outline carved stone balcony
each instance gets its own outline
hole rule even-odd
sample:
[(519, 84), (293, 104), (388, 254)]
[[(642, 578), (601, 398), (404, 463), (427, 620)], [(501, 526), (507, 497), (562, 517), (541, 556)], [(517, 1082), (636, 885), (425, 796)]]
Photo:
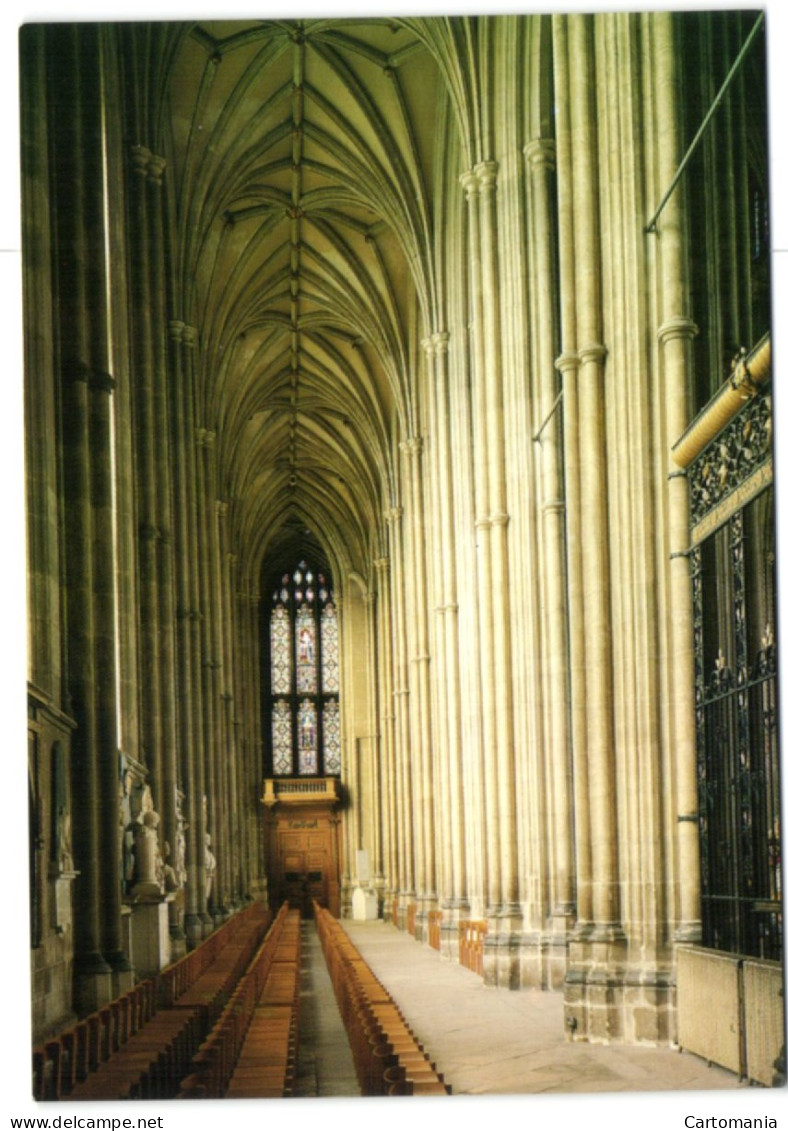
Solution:
[(339, 804), (340, 798), (338, 778), (332, 777), (301, 777), (299, 778), (273, 778), (264, 780), (264, 792), (262, 800), (267, 807), (272, 808), (279, 803), (290, 805)]

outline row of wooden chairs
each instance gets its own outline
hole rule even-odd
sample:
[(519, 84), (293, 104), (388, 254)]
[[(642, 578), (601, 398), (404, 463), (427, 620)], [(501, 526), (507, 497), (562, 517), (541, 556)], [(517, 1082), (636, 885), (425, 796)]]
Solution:
[(483, 977), (483, 964), (484, 944), (488, 929), (486, 921), (482, 920), (460, 920), (458, 924), (458, 935), (459, 963), (476, 974)]
[(298, 999), (300, 978), (300, 914), (285, 903), (218, 1019), (192, 1059), (188, 1075), (181, 1081), (178, 1099), (236, 1097), (253, 1098), (292, 1095), (296, 1068)]
[(318, 932), (340, 1012), (347, 1032), (362, 1096), (431, 1094), (450, 1094), (451, 1090), (408, 1025), (397, 1005), (369, 967), (338, 921), (327, 910), (314, 903), (314, 913)]
[(441, 934), (442, 912), (439, 910), (433, 910), (428, 912), (428, 943), (434, 949), (440, 952), (441, 946)]
[(272, 913), (255, 902), (225, 923), (194, 950), (156, 976), (140, 983), (117, 999), (83, 1019), (73, 1027), (33, 1050), (33, 1095), (36, 1100), (140, 1098), (166, 1098), (172, 1096), (193, 1055), (260, 942), (271, 921)]

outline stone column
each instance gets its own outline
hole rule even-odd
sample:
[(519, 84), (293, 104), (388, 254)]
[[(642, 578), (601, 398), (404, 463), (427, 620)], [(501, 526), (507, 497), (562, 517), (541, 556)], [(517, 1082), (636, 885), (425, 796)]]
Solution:
[(377, 618), (377, 650), (379, 658), (378, 673), (378, 694), (381, 738), (380, 743), (381, 754), (382, 868), (385, 884), (383, 900), (383, 918), (388, 919), (391, 915), (392, 901), (397, 892), (399, 884), (399, 863), (396, 832), (397, 828), (395, 746), (392, 674), (389, 558), (380, 556), (374, 562), (378, 595)]
[[(493, 601), (497, 586), (492, 574), (489, 475), (486, 434), (484, 428), (487, 409), (485, 380), (484, 318), (479, 209), (479, 178), (474, 170), (462, 175), (461, 180), (468, 206), (468, 246), (470, 262), (472, 365), (472, 396), (475, 428), (481, 428), (481, 440), (473, 444), (475, 525), (477, 543), (479, 660), (480, 670), (491, 674), (481, 680), (481, 706), (482, 766), (484, 777), (485, 824), (488, 831), (499, 829), (498, 808), (499, 794), (496, 783), (494, 766), (497, 748), (497, 713), (495, 706), (493, 683), (494, 662)], [(486, 877), (487, 915), (498, 915), (501, 907), (500, 847), (497, 836), (487, 840), (487, 873)]]
[[(180, 319), (169, 322), (170, 352), (170, 447), (173, 458), (173, 539), (177, 657), (176, 692), (181, 708), (178, 733), (180, 782), (185, 793), (185, 811), (183, 815), (183, 826), (170, 846), (177, 856), (179, 839), (184, 838), (185, 856), (178, 864), (186, 871), (186, 884), (179, 897), (171, 905), (170, 933), (177, 952), (187, 918), (196, 915), (197, 886), (192, 882), (194, 861), (188, 845), (192, 842), (194, 761), (196, 746), (193, 709), (195, 692), (190, 620), (193, 613), (191, 605), (191, 577), (193, 566), (190, 551), (189, 458), (190, 448), (185, 401), (186, 388), (185, 325)], [(196, 940), (187, 934), (183, 936), (193, 946)], [(185, 918), (182, 925), (179, 913), (180, 904)], [(183, 876), (179, 874), (179, 880), (183, 886)]]
[[(63, 456), (63, 466), (68, 516), (65, 545), (68, 622), (68, 692), (71, 712), (76, 722), (71, 751), (74, 861), (79, 873), (74, 889), (75, 989), (77, 1008), (87, 1014), (112, 997), (111, 967), (102, 955), (103, 925), (101, 910), (102, 883), (100, 819), (102, 778), (96, 754), (99, 740), (95, 699), (97, 678), (93, 648), (94, 634), (92, 538), (94, 521), (91, 505), (91, 477), (89, 431), (90, 404), (88, 369), (78, 369), (67, 376), (62, 392), (64, 420), (67, 424)], [(117, 794), (117, 781), (113, 782), (113, 795)]]
[[(670, 593), (666, 604), (670, 614), (673, 735), (676, 775), (678, 907), (677, 942), (699, 942), (701, 937), (700, 891), (700, 862), (697, 785), (697, 758), (695, 740), (693, 626), (690, 560), (683, 552), (689, 545), (689, 496), (686, 478), (674, 473), (668, 484), (670, 571)], [(692, 370), (692, 341), (699, 329), (689, 316), (691, 305), (689, 269), (686, 259), (686, 221), (682, 185), (677, 187), (661, 215), (657, 235), (660, 258), (663, 321), (657, 332), (662, 352), (668, 439), (671, 445), (677, 442), (687, 428), (687, 409)], [(669, 184), (681, 158), (678, 120), (679, 90), (673, 16), (666, 12), (653, 15), (655, 95), (659, 109), (657, 132), (657, 166), (661, 183)]]
[(146, 147), (138, 145), (131, 150), (130, 206), (131, 292), (133, 317), (132, 336), (134, 351), (132, 359), (133, 409), (133, 435), (135, 446), (135, 484), (137, 523), (137, 566), (139, 613), (139, 680), (142, 688), (140, 718), (141, 759), (148, 770), (148, 782), (157, 805), (163, 795), (160, 693), (158, 555), (156, 444), (156, 427), (154, 407), (154, 353), (151, 312), (154, 308), (149, 259), (154, 249), (148, 207), (148, 166), (152, 155)]
[(422, 465), (423, 443), (420, 437), (412, 437), (400, 445), (406, 456), (408, 471), (406, 475), (410, 522), (410, 600), (409, 605), (414, 653), (411, 657), (412, 721), (413, 726), (412, 753), (414, 764), (417, 847), (416, 861), (417, 873), (416, 893), (418, 905), (416, 938), (426, 940), (428, 912), (436, 902), (434, 811), (434, 771), (430, 721), (429, 669), (430, 661), (426, 616), (425, 531)]
[[(63, 112), (62, 128), (53, 139), (53, 178), (58, 207), (58, 275), (62, 469), (68, 520), (65, 524), (65, 571), (67, 623), (66, 660), (68, 711), (76, 722), (71, 759), (73, 820), (72, 827), (75, 864), (79, 874), (74, 889), (75, 998), (78, 1010), (87, 1013), (105, 1003), (113, 994), (111, 966), (101, 951), (107, 945), (112, 964), (123, 965), (116, 937), (102, 911), (102, 897), (109, 884), (101, 853), (105, 827), (102, 815), (107, 805), (105, 758), (116, 768), (117, 736), (107, 715), (102, 673), (98, 669), (107, 636), (106, 612), (114, 600), (114, 591), (106, 592), (107, 530), (96, 530), (96, 522), (105, 515), (107, 483), (111, 484), (111, 466), (100, 464), (108, 434), (103, 425), (99, 375), (108, 367), (108, 342), (103, 194), (103, 151), (101, 141), (101, 70), (100, 37), (97, 27), (62, 27), (52, 31), (48, 62), (52, 92)], [(110, 791), (113, 815), (113, 838), (117, 838), (117, 772)], [(113, 651), (110, 685), (115, 694)]]
[(398, 921), (396, 925), (401, 929), (406, 925), (407, 905), (415, 896), (413, 866), (413, 828), (412, 819), (413, 805), (408, 676), (404, 571), (401, 521), (403, 512), (401, 507), (392, 507), (384, 514), (389, 527), (390, 554), (392, 582), (391, 587), (391, 605), (393, 612), (392, 632), (394, 675), (394, 706), (396, 722), (397, 809), (398, 853), (400, 864), (400, 887), (398, 891)]
[(534, 275), (539, 281), (534, 300), (536, 305), (535, 334), (538, 415), (543, 424), (538, 443), (540, 475), (540, 505), (543, 548), (543, 581), (545, 597), (545, 631), (542, 684), (546, 691), (547, 772), (549, 776), (551, 865), (550, 896), (551, 929), (555, 947), (553, 976), (559, 984), (563, 979), (566, 961), (566, 930), (574, 916), (575, 908), (571, 797), (572, 782), (567, 729), (568, 679), (565, 548), (564, 537), (565, 510), (561, 450), (561, 416), (555, 411), (556, 383), (548, 378), (552, 372), (556, 334), (554, 307), (558, 286), (554, 266), (555, 221), (551, 192), (555, 169), (556, 144), (552, 139), (538, 138), (524, 148), (530, 181), (534, 240)]
[(196, 356), (197, 334), (195, 327), (183, 326), (184, 356), (184, 393), (182, 402), (186, 462), (184, 479), (188, 508), (189, 597), (187, 617), (191, 657), (191, 682), (190, 735), (193, 745), (189, 758), (193, 776), (187, 786), (187, 807), (189, 828), (187, 838), (187, 865), (188, 879), (185, 928), (189, 945), (193, 947), (210, 931), (213, 922), (207, 914), (205, 875), (205, 813), (202, 799), (205, 795), (206, 731), (203, 703), (204, 692), (203, 647), (204, 633), (201, 544), (202, 467), (201, 448), (204, 432), (198, 429), (195, 417)]
[(96, 671), (96, 717), (97, 761), (102, 802), (100, 809), (99, 856), (101, 877), (102, 952), (119, 978), (114, 988), (120, 993), (130, 987), (131, 966), (124, 949), (121, 925), (121, 857), (118, 833), (118, 808), (119, 768), (117, 698), (116, 577), (112, 436), (113, 424), (111, 399), (116, 384), (109, 375), (93, 373), (90, 383), (91, 501), (93, 516), (93, 561), (94, 644)]
[(454, 518), (454, 483), (451, 450), (450, 406), (448, 359), (450, 335), (441, 330), (430, 337), (435, 395), (435, 424), (439, 510), (439, 563), (436, 569), (439, 573), (442, 594), (441, 621), (443, 652), (442, 698), (446, 704), (443, 733), (446, 789), (440, 805), (447, 805), (443, 836), (447, 842), (446, 861), (446, 877), (447, 889), (444, 893), (441, 943), (442, 951), (453, 957), (457, 956), (457, 921), (470, 910), (467, 899), (466, 850), (462, 811), (464, 784), (464, 770), (462, 753), (461, 696), (459, 669), (457, 574), (457, 560)]
[(383, 814), (381, 800), (381, 742), (378, 695), (380, 655), (377, 646), (377, 621), (376, 614), (377, 594), (373, 586), (365, 594), (367, 651), (370, 661), (368, 668), (369, 740), (368, 792), (370, 816), (365, 841), (370, 850), (370, 876), (372, 884), (380, 897), (384, 883), (382, 865), (382, 826)]
[[(475, 168), (480, 190), (479, 219), (484, 310), (484, 333), (485, 431), (489, 476), (490, 571), (495, 593), (493, 603), (493, 681), (495, 690), (497, 787), (500, 848), (500, 914), (510, 921), (505, 929), (510, 930), (518, 922), (520, 910), (517, 871), (514, 761), (512, 727), (510, 609), (508, 546), (508, 523), (505, 470), (504, 429), (504, 400), (501, 367), (499, 296), (501, 287), (497, 245), (498, 232), (496, 203), (497, 163), (488, 160)], [(504, 970), (504, 978), (509, 978), (509, 972)]]
[(237, 586), (237, 555), (229, 550), (230, 540), (225, 521), (223, 550), (224, 574), (222, 589), (224, 605), (224, 650), (223, 667), (225, 674), (225, 687), (223, 695), (227, 757), (227, 809), (228, 831), (232, 847), (230, 866), (230, 904), (232, 911), (240, 908), (244, 892), (247, 888), (246, 873), (246, 839), (249, 832), (246, 809), (247, 795), (242, 795), (244, 767), (241, 750), (237, 741), (240, 736), (237, 718), (239, 691), (237, 652), (238, 635), (234, 615), (236, 607), (234, 596)]
[(561, 298), (562, 352), (554, 364), (562, 375), (564, 478), (566, 505), (566, 546), (570, 676), (571, 698), (570, 702), (577, 921), (573, 937), (585, 937), (593, 918), (590, 831), (588, 817), (588, 773), (586, 744), (585, 631), (584, 623), (581, 509), (580, 498), (582, 463), (580, 446), (577, 377), (578, 367), (575, 288), (575, 246), (569, 80), (570, 76), (566, 16), (553, 17), (553, 52), (555, 79), (558, 222)]
[(569, 53), (575, 65), (570, 76), (576, 271), (576, 319), (579, 357), (578, 386), (579, 435), (582, 459), (581, 512), (584, 595), (589, 809), (593, 867), (592, 907), (595, 927), (592, 939), (605, 942), (620, 938), (616, 801), (612, 703), (612, 647), (610, 635), (610, 584), (605, 437), (604, 361), (607, 351), (601, 343), (601, 299), (599, 219), (594, 93), (594, 67), (592, 19), (576, 15), (568, 19)]
[[(213, 493), (213, 451), (216, 433), (203, 427), (197, 431), (198, 459), (198, 537), (200, 606), (203, 611), (200, 660), (201, 666), (203, 749), (203, 792), (200, 802), (202, 823), (203, 869), (206, 857), (206, 835), (210, 834), (212, 852), (218, 860), (226, 849), (218, 829), (219, 813), (219, 793), (217, 781), (217, 761), (220, 756), (217, 721), (219, 660), (216, 649), (213, 555), (216, 514)], [(201, 912), (204, 934), (208, 934), (221, 920), (222, 872), (217, 869), (207, 896), (207, 907)]]
[[(178, 740), (176, 700), (175, 613), (171, 497), (172, 481), (169, 412), (169, 360), (167, 347), (168, 311), (165, 264), (167, 245), (164, 223), (163, 176), (166, 164), (162, 158), (149, 154), (146, 167), (147, 209), (150, 238), (149, 268), (151, 305), (148, 314), (153, 324), (151, 339), (153, 372), (151, 387), (152, 399), (153, 453), (156, 541), (156, 593), (158, 604), (155, 616), (158, 645), (160, 768), (160, 792), (154, 797), (162, 819), (160, 850), (168, 843), (171, 854), (176, 848), (178, 836), (178, 770), (177, 766)], [(179, 950), (184, 940), (172, 905), (170, 911), (170, 935)]]

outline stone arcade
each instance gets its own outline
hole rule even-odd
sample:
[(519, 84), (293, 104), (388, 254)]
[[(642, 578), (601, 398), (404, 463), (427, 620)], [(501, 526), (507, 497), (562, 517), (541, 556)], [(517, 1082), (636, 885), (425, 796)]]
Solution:
[[(486, 983), (563, 994), (568, 1039), (680, 1044), (768, 1084), (781, 1043), (781, 881), (776, 717), (770, 319), (764, 26), (756, 11), (548, 16), (30, 25), (21, 30), (21, 74), (28, 538), (30, 851), (34, 1040), (61, 1030), (196, 945), (252, 899), (384, 917), (455, 962), (475, 960)], [(709, 1034), (709, 1000), (721, 1027)]]

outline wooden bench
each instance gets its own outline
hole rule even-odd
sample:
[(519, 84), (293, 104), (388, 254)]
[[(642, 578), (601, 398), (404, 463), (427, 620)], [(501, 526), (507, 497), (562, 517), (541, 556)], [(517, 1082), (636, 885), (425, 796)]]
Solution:
[(153, 978), (145, 980), (114, 1001), (77, 1023), (74, 1027), (33, 1050), (33, 1094), (36, 1099), (57, 1100), (64, 1099), (171, 1098), (194, 1053), (271, 923), (272, 913), (257, 902), (237, 914), (191, 952)]
[(318, 932), (340, 1012), (347, 1032), (362, 1095), (415, 1094), (450, 1094), (451, 1090), (410, 1028), (396, 1003), (368, 965), (337, 920), (326, 910), (314, 904), (314, 913)]
[(301, 956), (300, 913), (285, 904), (216, 1023), (192, 1059), (189, 1072), (181, 1082), (178, 1099), (231, 1097), (256, 1098), (291, 1095), (295, 1081)]

